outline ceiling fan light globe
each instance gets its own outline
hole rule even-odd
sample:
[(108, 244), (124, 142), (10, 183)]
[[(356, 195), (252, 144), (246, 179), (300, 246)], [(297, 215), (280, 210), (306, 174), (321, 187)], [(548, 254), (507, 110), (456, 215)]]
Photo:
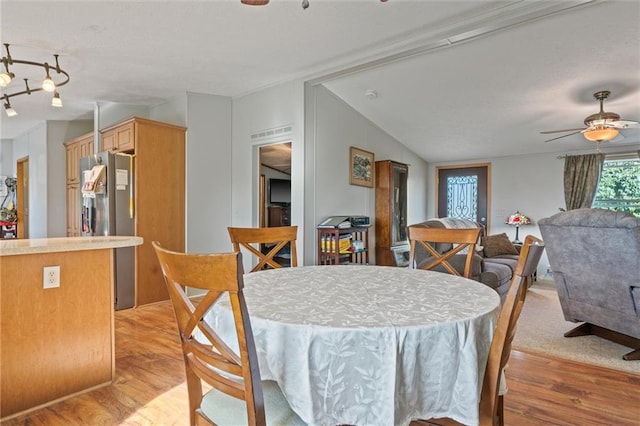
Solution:
[(614, 128), (604, 127), (594, 129), (585, 131), (583, 134), (586, 139), (593, 142), (598, 142), (609, 141), (615, 138), (619, 133), (617, 129)]
[(257, 6), (263, 6), (268, 4), (269, 2), (269, 0), (241, 0), (241, 3), (246, 5)]

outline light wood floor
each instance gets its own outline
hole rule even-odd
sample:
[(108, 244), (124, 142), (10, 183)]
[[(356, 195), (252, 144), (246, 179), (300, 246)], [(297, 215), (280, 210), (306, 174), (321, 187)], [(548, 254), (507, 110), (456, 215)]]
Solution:
[[(4, 425), (188, 425), (187, 395), (180, 347), (172, 310), (168, 301), (116, 313), (116, 379), (114, 384), (8, 421)], [(505, 398), (505, 425), (579, 425), (584, 426), (593, 425), (640, 426), (640, 376), (514, 351), (507, 372), (509, 391)]]

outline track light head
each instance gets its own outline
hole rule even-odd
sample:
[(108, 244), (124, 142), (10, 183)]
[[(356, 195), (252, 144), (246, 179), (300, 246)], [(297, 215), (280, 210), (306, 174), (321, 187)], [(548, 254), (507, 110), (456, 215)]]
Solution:
[(4, 105), (5, 111), (8, 117), (13, 117), (19, 114), (17, 114), (17, 113), (11, 106), (7, 95), (5, 93), (4, 98), (5, 102)]
[(12, 80), (15, 76), (15, 74), (11, 72), (7, 71), (8, 72), (2, 73), (0, 75), (0, 87), (6, 87)]
[(62, 101), (58, 92), (56, 91), (55, 90), (52, 99), (51, 105), (55, 107), (61, 107), (63, 106)]

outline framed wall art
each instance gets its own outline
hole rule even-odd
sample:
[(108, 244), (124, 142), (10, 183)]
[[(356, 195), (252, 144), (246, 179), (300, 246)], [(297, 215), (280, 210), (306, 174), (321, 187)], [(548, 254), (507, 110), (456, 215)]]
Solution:
[(350, 184), (355, 185), (369, 187), (369, 188), (373, 187), (374, 181), (374, 154), (371, 152), (365, 151), (355, 147), (350, 147), (350, 155), (349, 159), (350, 163)]

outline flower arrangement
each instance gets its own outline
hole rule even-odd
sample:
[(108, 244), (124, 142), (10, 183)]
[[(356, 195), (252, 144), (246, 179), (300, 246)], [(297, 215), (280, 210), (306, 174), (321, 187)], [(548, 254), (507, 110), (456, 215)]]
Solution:
[(509, 216), (504, 220), (506, 224), (519, 226), (520, 225), (526, 225), (531, 223), (531, 219), (518, 211), (515, 211), (517, 212)]

